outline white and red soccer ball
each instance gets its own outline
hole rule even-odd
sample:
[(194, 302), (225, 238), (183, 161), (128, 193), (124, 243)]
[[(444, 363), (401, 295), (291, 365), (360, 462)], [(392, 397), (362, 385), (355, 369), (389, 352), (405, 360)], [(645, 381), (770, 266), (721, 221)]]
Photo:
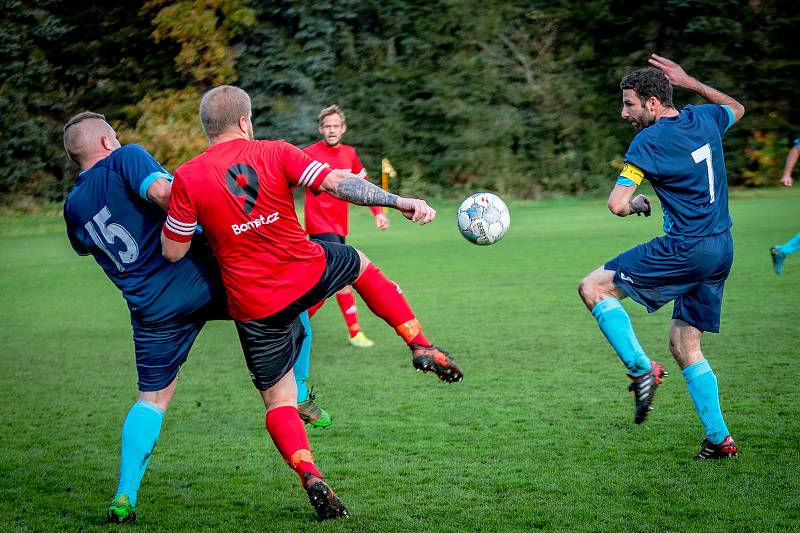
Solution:
[(478, 245), (489, 245), (497, 242), (505, 235), (510, 225), (510, 216), (506, 204), (497, 196), (491, 193), (481, 192), (473, 194), (464, 200), (458, 209), (458, 216), (457, 221), (459, 230), (464, 237), (471, 242)]

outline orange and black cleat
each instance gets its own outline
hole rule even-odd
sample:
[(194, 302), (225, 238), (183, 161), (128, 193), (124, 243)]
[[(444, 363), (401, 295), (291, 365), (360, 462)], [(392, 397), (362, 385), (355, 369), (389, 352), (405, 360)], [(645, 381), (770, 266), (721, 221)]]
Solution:
[(317, 513), (319, 520), (335, 519), (340, 518), (349, 518), (349, 512), (345, 505), (325, 480), (307, 471), (303, 476), (304, 482), (304, 486), (309, 498), (310, 502)]
[(411, 344), (410, 347), (412, 351), (412, 364), (418, 371), (425, 372), (433, 371), (441, 381), (453, 383), (454, 382), (459, 382), (463, 380), (463, 373), (453, 360), (448, 353), (435, 346), (424, 346), (417, 344)]

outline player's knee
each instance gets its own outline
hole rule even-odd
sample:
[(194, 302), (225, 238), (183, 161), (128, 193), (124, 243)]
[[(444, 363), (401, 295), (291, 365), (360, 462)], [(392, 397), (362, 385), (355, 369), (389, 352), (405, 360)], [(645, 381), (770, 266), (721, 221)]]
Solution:
[(356, 250), (359, 256), (360, 261), (359, 276), (365, 271), (368, 266), (369, 266), (370, 262), (369, 258), (361, 251), (360, 250)]
[(582, 300), (587, 304), (591, 302), (596, 294), (597, 290), (596, 285), (590, 276), (586, 276), (580, 281), (578, 288), (578, 293)]

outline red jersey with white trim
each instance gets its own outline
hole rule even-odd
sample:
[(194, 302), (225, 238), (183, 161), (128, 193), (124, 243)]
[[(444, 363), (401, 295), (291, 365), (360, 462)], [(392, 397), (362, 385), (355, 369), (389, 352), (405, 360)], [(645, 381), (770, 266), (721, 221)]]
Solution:
[(252, 141), (237, 139), (214, 145), (177, 169), (173, 183), (168, 214), (163, 230), (166, 237), (179, 242), (189, 242), (198, 224), (202, 227), (215, 253), (221, 269), (222, 280), (226, 288), (230, 313), (235, 320), (244, 321), (267, 317), (283, 309), (311, 289), (321, 277), (326, 265), (325, 253), (319, 245), (308, 240), (297, 218), (291, 189), (298, 185), (317, 190), (331, 169), (326, 165), (314, 160), (298, 148), (283, 141)]
[[(333, 233), (344, 237), (349, 234), (348, 217), (349, 203), (334, 197), (327, 193), (314, 194), (307, 188), (305, 198), (304, 218), (307, 233), (311, 235), (326, 233)], [(354, 147), (344, 144), (331, 147), (322, 140), (305, 148), (304, 152), (316, 160), (328, 164), (331, 168), (347, 170), (360, 177), (368, 179), (367, 173), (359, 159)], [(376, 215), (382, 213), (382, 208), (370, 205), (370, 210)]]

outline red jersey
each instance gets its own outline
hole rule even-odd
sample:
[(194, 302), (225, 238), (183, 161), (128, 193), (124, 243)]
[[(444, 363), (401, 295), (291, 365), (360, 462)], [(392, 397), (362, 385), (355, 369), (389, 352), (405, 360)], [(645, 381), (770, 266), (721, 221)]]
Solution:
[(326, 265), (325, 254), (320, 246), (308, 240), (295, 212), (292, 190), (297, 184), (316, 191), (331, 170), (327, 165), (314, 160), (298, 148), (283, 141), (252, 141), (237, 139), (210, 146), (206, 151), (179, 167), (175, 173), (167, 219), (163, 228), (165, 236), (178, 242), (189, 242), (198, 224), (202, 227), (217, 257), (227, 294), (230, 313), (234, 319), (242, 321), (264, 318), (281, 310), (311, 289), (321, 277)]
[[(327, 193), (314, 194), (307, 188), (305, 196), (304, 218), (307, 233), (311, 235), (325, 233), (333, 233), (344, 237), (349, 234), (348, 219), (349, 203), (334, 197)], [(351, 145), (340, 144), (334, 147), (328, 146), (324, 141), (320, 141), (305, 148), (304, 152), (316, 160), (328, 164), (331, 168), (347, 170), (364, 179), (368, 179), (366, 171), (359, 159), (355, 149)], [(382, 208), (371, 205), (370, 210), (376, 215), (382, 213)]]

